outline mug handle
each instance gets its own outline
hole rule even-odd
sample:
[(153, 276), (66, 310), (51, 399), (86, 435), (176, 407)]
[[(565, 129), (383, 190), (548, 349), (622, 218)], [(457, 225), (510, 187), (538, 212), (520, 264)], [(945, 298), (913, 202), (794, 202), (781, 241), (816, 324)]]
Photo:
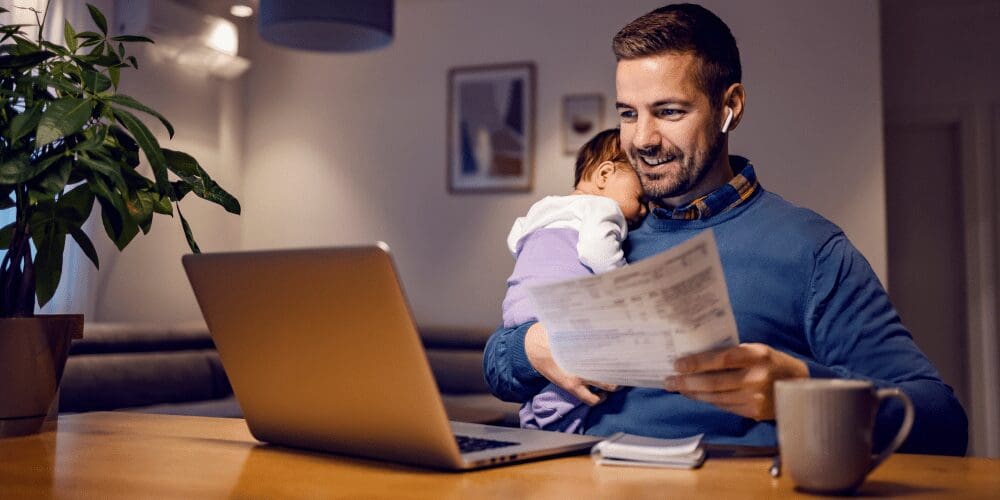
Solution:
[(869, 469), (869, 472), (878, 466), (901, 446), (907, 437), (911, 429), (914, 419), (914, 408), (910, 399), (904, 392), (897, 388), (888, 388), (886, 389), (879, 389), (876, 393), (880, 408), (883, 401), (890, 398), (895, 398), (900, 400), (904, 404), (905, 412), (904, 418), (901, 426), (896, 436), (890, 445), (878, 455), (873, 457), (873, 461)]

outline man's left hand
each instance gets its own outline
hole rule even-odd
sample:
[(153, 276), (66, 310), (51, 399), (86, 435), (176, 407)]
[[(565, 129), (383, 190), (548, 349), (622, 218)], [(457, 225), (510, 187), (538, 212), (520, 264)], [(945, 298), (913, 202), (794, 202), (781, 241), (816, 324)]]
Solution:
[(678, 392), (689, 398), (706, 402), (733, 413), (757, 420), (774, 419), (774, 382), (778, 380), (809, 377), (808, 367), (804, 362), (764, 344), (754, 343), (744, 343), (735, 347), (687, 356), (676, 361), (675, 368), (679, 375), (666, 378), (665, 385), (666, 390)]

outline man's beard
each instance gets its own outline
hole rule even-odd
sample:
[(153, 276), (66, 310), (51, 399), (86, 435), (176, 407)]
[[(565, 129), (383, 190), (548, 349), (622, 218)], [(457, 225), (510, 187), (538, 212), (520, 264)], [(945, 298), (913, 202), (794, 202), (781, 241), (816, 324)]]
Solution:
[(711, 144), (707, 150), (697, 151), (690, 155), (678, 148), (655, 152), (656, 157), (675, 157), (678, 164), (676, 169), (650, 172), (638, 167), (639, 155), (635, 150), (630, 150), (629, 159), (634, 169), (638, 174), (647, 198), (657, 204), (658, 200), (672, 198), (685, 194), (699, 184), (705, 177), (719, 157), (724, 144), (724, 134), (716, 133)]

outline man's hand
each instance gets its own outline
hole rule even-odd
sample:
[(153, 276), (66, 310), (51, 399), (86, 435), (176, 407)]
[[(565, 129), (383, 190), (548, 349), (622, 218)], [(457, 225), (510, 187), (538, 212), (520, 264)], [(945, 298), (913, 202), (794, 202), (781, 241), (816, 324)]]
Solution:
[(675, 368), (680, 374), (666, 379), (665, 388), (670, 391), (676, 391), (689, 398), (706, 402), (733, 413), (757, 420), (774, 419), (774, 382), (778, 380), (809, 377), (808, 368), (804, 362), (763, 344), (745, 343), (731, 348), (692, 355), (678, 359), (675, 363)]
[(605, 396), (596, 394), (589, 389), (587, 385), (597, 387), (606, 391), (617, 391), (617, 386), (589, 381), (585, 381), (561, 369), (552, 358), (547, 332), (540, 322), (530, 327), (526, 334), (524, 344), (527, 357), (532, 366), (548, 380), (576, 397), (585, 404), (592, 406), (602, 402)]

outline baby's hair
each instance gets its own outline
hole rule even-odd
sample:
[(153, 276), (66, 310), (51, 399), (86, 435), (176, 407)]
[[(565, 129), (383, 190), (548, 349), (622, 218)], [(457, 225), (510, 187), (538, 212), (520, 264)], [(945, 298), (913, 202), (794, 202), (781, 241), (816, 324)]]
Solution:
[(579, 149), (576, 161), (574, 186), (578, 186), (582, 180), (589, 179), (597, 169), (600, 164), (606, 161), (613, 161), (618, 169), (622, 163), (628, 164), (627, 155), (621, 147), (618, 127), (599, 132)]

